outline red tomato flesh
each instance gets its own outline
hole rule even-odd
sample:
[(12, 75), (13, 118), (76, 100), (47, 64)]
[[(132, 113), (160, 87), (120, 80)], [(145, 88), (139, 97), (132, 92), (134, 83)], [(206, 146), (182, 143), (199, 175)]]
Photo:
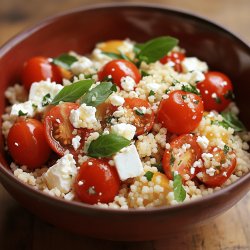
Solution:
[(90, 204), (95, 204), (99, 202), (104, 203), (112, 202), (119, 191), (120, 185), (120, 180), (116, 169), (108, 164), (107, 161), (96, 159), (89, 159), (88, 161), (84, 162), (81, 166), (79, 170), (74, 184), (74, 188), (78, 198), (83, 202)]
[(191, 134), (184, 134), (172, 140), (170, 144), (170, 149), (165, 150), (163, 157), (163, 168), (165, 173), (169, 179), (173, 179), (173, 173), (176, 171), (182, 176), (183, 180), (187, 180), (186, 175), (188, 176), (191, 181), (200, 170), (199, 168), (191, 169), (195, 161), (197, 161), (201, 156), (202, 151), (200, 147), (196, 141), (197, 137)]
[(174, 63), (174, 67), (175, 71), (180, 72), (178, 73), (182, 72), (182, 67), (181, 63), (185, 58), (185, 54), (184, 54), (180, 52), (171, 52), (170, 54), (165, 56), (159, 61), (163, 64), (165, 64), (169, 62), (173, 62)]
[(8, 148), (11, 155), (14, 161), (18, 164), (22, 165), (26, 165), (29, 169), (33, 169), (38, 168), (45, 164), (49, 158), (51, 150), (46, 140), (45, 136), (45, 132), (43, 124), (39, 120), (29, 118), (25, 119), (20, 118), (11, 128), (8, 135), (7, 142)]
[(169, 132), (180, 134), (189, 133), (193, 131), (199, 124), (202, 118), (203, 112), (204, 111), (202, 99), (197, 95), (192, 93), (186, 92), (179, 90), (177, 90), (170, 93), (168, 99), (162, 99), (158, 110), (158, 114), (157, 118), (163, 125), (163, 126), (167, 128)]

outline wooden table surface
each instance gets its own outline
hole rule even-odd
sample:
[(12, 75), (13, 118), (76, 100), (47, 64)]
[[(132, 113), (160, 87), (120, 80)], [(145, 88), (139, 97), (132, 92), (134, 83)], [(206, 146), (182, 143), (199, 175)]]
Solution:
[[(113, 242), (88, 238), (76, 235), (70, 233), (54, 227), (40, 220), (24, 209), (14, 200), (10, 196), (0, 184), (0, 249), (5, 250), (28, 249), (41, 250), (58, 249), (62, 250), (67, 249), (103, 249), (140, 250), (161, 250), (165, 249), (182, 250), (188, 249), (195, 250), (202, 249), (211, 250), (234, 250), (238, 249), (245, 250), (250, 249), (250, 193), (235, 206), (224, 214), (205, 225), (197, 227), (181, 235), (156, 241), (139, 242)], [(42, 18), (73, 8), (94, 2), (97, 3), (103, 2), (96, 0), (42, 0), (0, 0), (0, 45), (18, 32), (42, 19)], [(250, 0), (198, 0), (171, 0), (159, 1), (155, 0), (150, 2), (160, 3), (169, 6), (190, 11), (209, 18), (225, 26), (233, 31), (250, 43), (250, 27), (249, 29), (250, 18), (249, 14), (250, 8)]]

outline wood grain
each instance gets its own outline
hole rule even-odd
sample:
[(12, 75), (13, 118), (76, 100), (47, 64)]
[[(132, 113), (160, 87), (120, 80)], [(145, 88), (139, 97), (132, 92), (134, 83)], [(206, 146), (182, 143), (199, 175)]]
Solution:
[[(78, 249), (97, 250), (101, 249), (138, 250), (163, 250), (167, 249), (180, 250), (211, 250), (245, 250), (250, 249), (250, 193), (234, 207), (222, 215), (207, 224), (192, 229), (184, 234), (171, 236), (161, 240), (142, 242), (113, 242), (88, 238), (76, 235), (54, 227), (40, 220), (31, 214), (10, 197), (0, 184), (0, 249), (7, 250), (29, 250), (31, 249), (38, 250), (61, 249), (59, 250), (74, 249)], [(12, 0), (0, 0), (0, 46), (11, 37), (25, 28), (48, 16), (73, 8), (76, 8), (85, 4), (99, 3), (103, 2), (96, 0), (92, 1), (80, 0), (32, 0), (28, 1)], [(208, 1), (204, 0), (197, 1), (193, 0), (173, 0), (163, 1), (154, 1), (154, 2), (176, 8), (190, 11), (209, 18), (214, 21), (223, 25), (243, 37), (246, 41), (250, 42), (249, 16), (250, 4), (250, 0), (212, 0)], [(133, 2), (131, 1), (119, 1), (122, 2)]]

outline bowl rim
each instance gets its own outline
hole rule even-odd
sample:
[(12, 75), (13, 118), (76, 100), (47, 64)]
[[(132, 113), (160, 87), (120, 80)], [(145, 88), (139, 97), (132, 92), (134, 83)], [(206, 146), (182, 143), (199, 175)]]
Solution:
[[(14, 181), (16, 185), (20, 185), (21, 190), (32, 196), (39, 196), (39, 200), (43, 200), (50, 204), (65, 208), (65, 209), (79, 212), (83, 211), (98, 212), (98, 214), (102, 213), (109, 214), (130, 215), (160, 213), (164, 213), (182, 210), (183, 209), (187, 209), (193, 206), (208, 202), (226, 194), (228, 194), (236, 188), (243, 185), (250, 180), (250, 171), (233, 183), (215, 192), (193, 200), (169, 206), (152, 207), (143, 209), (137, 208), (121, 209), (101, 207), (97, 205), (91, 205), (79, 202), (80, 201), (70, 201), (50, 195), (31, 186), (21, 181), (12, 173), (11, 169), (6, 169), (0, 162), (0, 173), (4, 179), (8, 179), (10, 182)], [(55, 21), (56, 21), (65, 16), (73, 15), (77, 13), (94, 10), (118, 8), (126, 8), (149, 9), (156, 11), (168, 12), (174, 15), (181, 15), (188, 19), (198, 20), (205, 24), (213, 27), (232, 37), (234, 39), (248, 50), (250, 55), (250, 48), (247, 42), (238, 35), (219, 24), (207, 18), (185, 10), (177, 8), (173, 8), (162, 4), (142, 3), (101, 3), (97, 4), (90, 4), (58, 13), (60, 14), (53, 15), (34, 24), (29, 28), (24, 29), (8, 40), (0, 47), (0, 58), (13, 47), (37, 31)]]

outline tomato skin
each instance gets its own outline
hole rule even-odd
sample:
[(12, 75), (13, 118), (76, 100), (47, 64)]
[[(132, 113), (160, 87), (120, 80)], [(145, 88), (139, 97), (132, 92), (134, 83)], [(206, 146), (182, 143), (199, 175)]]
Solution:
[[(232, 93), (233, 89), (232, 83), (231, 82), (229, 78), (224, 74), (220, 72), (210, 71), (205, 74), (205, 80), (197, 84), (197, 87), (200, 91), (202, 98), (204, 102), (204, 109), (207, 111), (215, 110), (219, 112), (223, 111), (230, 103), (231, 102), (230, 98), (230, 94), (228, 97), (228, 94)], [(218, 97), (216, 98), (212, 96), (214, 94)], [(226, 81), (226, 85), (224, 84)]]
[[(199, 124), (202, 118), (203, 112), (204, 111), (202, 99), (198, 95), (191, 93), (186, 92), (179, 90), (177, 90), (170, 93), (168, 99), (162, 99), (158, 111), (157, 119), (163, 124), (163, 126), (167, 128), (169, 132), (180, 134), (189, 133), (193, 131)], [(186, 103), (183, 97), (189, 98), (193, 107), (191, 109), (190, 104)]]
[(16, 163), (22, 165), (26, 165), (30, 169), (34, 169), (40, 167), (47, 162), (51, 153), (51, 150), (46, 140), (45, 135), (44, 127), (42, 123), (38, 120), (29, 118), (25, 119), (20, 118), (16, 122), (11, 128), (8, 135), (7, 142), (8, 148), (11, 155), (13, 159)]
[(107, 161), (103, 160), (95, 159), (90, 159), (83, 163), (80, 168), (76, 177), (74, 185), (74, 189), (79, 199), (84, 202), (90, 204), (95, 204), (99, 202), (105, 203), (112, 202), (119, 191), (120, 185), (120, 180), (117, 172), (115, 168), (109, 165)]
[(125, 101), (123, 105), (127, 110), (128, 112), (132, 112), (132, 115), (134, 115), (135, 119), (132, 123), (136, 128), (136, 134), (137, 136), (142, 134), (151, 130), (153, 126), (155, 117), (153, 111), (150, 114), (138, 115), (134, 109), (135, 108), (145, 107), (145, 108), (149, 109), (152, 107), (151, 106), (148, 101), (138, 98), (125, 98)]
[(60, 83), (62, 82), (62, 78), (60, 70), (57, 66), (49, 62), (49, 59), (45, 57), (39, 56), (38, 57), (34, 57), (26, 61), (23, 68), (22, 73), (22, 82), (27, 91), (28, 90), (29, 90), (33, 82), (38, 82), (42, 80), (45, 80), (49, 78), (53, 81)]
[[(81, 150), (84, 145), (85, 140), (89, 135), (93, 131), (86, 129), (75, 129), (74, 128), (69, 119), (70, 114), (71, 110), (79, 108), (79, 104), (75, 103), (63, 103), (58, 105), (51, 108), (45, 115), (44, 119), (44, 123), (46, 139), (50, 145), (51, 149), (61, 156), (63, 156), (67, 149), (76, 157), (77, 157)], [(77, 135), (81, 137), (79, 149), (75, 150), (72, 145), (72, 139)], [(74, 135), (72, 133), (74, 129), (76, 132)]]
[(129, 76), (137, 83), (141, 80), (141, 76), (139, 71), (137, 67), (132, 63), (126, 60), (121, 59), (117, 60), (113, 60), (107, 63), (98, 73), (98, 77), (100, 81), (104, 81), (110, 74), (112, 78), (114, 83), (122, 89), (121, 84), (121, 78), (124, 77)]
[(181, 63), (185, 58), (185, 54), (184, 54), (180, 52), (172, 52), (168, 55), (165, 55), (164, 57), (160, 59), (160, 62), (163, 64), (165, 64), (169, 62), (173, 62), (175, 64), (174, 67), (175, 71), (180, 72), (178, 73), (182, 72), (182, 67)]
[[(172, 140), (170, 144), (170, 149), (165, 151), (163, 157), (163, 168), (165, 173), (169, 179), (173, 179), (173, 172), (176, 171), (181, 175), (183, 180), (185, 180), (184, 176), (187, 174), (190, 176), (190, 179), (193, 179), (195, 176), (200, 170), (199, 168), (195, 168), (195, 172), (193, 173), (190, 172), (192, 166), (194, 162), (201, 158), (202, 150), (196, 141), (197, 137), (191, 134), (185, 134), (180, 136), (179, 136)], [(178, 156), (178, 149), (181, 149), (184, 144), (187, 144), (191, 147), (185, 150), (187, 151)], [(172, 157), (174, 157), (174, 160), (172, 160)]]
[[(213, 159), (216, 159), (216, 161), (220, 162), (220, 169), (216, 169), (214, 176), (210, 176), (210, 175), (206, 173), (207, 168), (203, 165), (202, 172), (202, 177), (197, 176), (203, 183), (210, 187), (215, 187), (220, 186), (225, 183), (227, 179), (231, 176), (236, 166), (237, 162), (236, 155), (234, 151), (233, 150), (229, 152), (225, 155), (224, 151), (218, 147), (211, 147), (208, 151), (209, 153), (213, 155)], [(221, 165), (225, 162), (226, 158), (230, 160), (230, 164), (227, 168), (223, 168)], [(226, 176), (222, 173), (226, 172)], [(232, 156), (232, 159), (228, 158)], [(215, 149), (216, 148), (216, 151), (214, 151)]]

